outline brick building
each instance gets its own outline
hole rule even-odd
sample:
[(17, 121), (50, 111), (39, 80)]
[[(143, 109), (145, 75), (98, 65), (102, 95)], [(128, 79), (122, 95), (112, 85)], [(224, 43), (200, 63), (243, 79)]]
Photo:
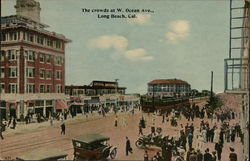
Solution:
[(45, 28), (49, 26), (40, 22), (40, 10), (41, 10), (39, 2), (32, 0), (17, 0), (15, 7), (16, 9), (16, 15), (1, 17), (1, 33), (0, 74), (0, 116), (5, 119), (9, 116), (18, 118), (22, 115), (26, 116), (28, 112), (33, 112), (48, 116), (55, 108), (64, 108), (67, 106), (63, 106), (65, 98), (64, 92), (65, 76), (65, 44), (71, 41), (63, 35), (48, 31)]

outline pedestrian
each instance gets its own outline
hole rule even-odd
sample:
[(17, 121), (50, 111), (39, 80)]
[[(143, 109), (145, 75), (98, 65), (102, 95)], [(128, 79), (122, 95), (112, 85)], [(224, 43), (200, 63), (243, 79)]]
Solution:
[(3, 134), (2, 136), (3, 128), (4, 127), (0, 126), (0, 136), (2, 140), (4, 139)]
[(13, 122), (13, 129), (15, 129), (16, 125), (16, 119), (14, 117)]
[(65, 124), (63, 122), (61, 125), (61, 135), (65, 135)]
[(148, 154), (147, 150), (145, 150), (144, 157), (144, 161), (149, 161)]
[(193, 150), (192, 149), (191, 155), (189, 157), (189, 161), (197, 161), (197, 155), (195, 151)]
[(117, 114), (115, 118), (115, 122), (114, 126), (117, 127), (118, 125), (118, 117)]
[(230, 150), (231, 152), (229, 156), (230, 161), (237, 161), (237, 154), (233, 151), (235, 151), (234, 148), (230, 147)]
[(212, 156), (209, 152), (209, 148), (208, 147), (205, 151), (204, 157), (204, 161), (212, 161)]
[(130, 141), (126, 135), (126, 156), (128, 156), (128, 152), (133, 153), (132, 151), (132, 147), (131, 146)]
[(212, 153), (212, 161), (216, 161), (217, 160), (216, 156), (216, 152), (214, 150)]
[(166, 122), (165, 121), (165, 114), (163, 114), (162, 117), (162, 123)]
[(143, 135), (143, 131), (141, 123), (139, 123), (139, 135)]
[(197, 159), (195, 160), (199, 161), (203, 161), (203, 155), (199, 149), (197, 151)]
[(53, 126), (53, 119), (54, 118), (50, 117), (50, 125)]
[(221, 157), (223, 146), (222, 142), (220, 140), (219, 142), (215, 144), (215, 149), (217, 153), (218, 160), (221, 161)]
[(183, 155), (184, 157), (184, 153), (182, 156), (179, 152), (177, 155), (178, 155), (175, 160), (176, 161), (185, 161)]
[(193, 138), (193, 134), (190, 132), (187, 137), (188, 137), (189, 150), (192, 149)]
[(204, 144), (205, 142), (204, 137), (200, 134), (198, 138), (197, 144), (197, 148), (201, 150), (202, 152), (203, 150)]
[(214, 143), (218, 143), (219, 141), (220, 135), (220, 131), (216, 126), (214, 132), (214, 137), (213, 141)]
[(160, 152), (157, 152), (156, 156), (156, 160), (159, 161), (164, 161), (161, 155), (160, 156)]
[(155, 126), (154, 122), (151, 128), (151, 135), (154, 136), (156, 135), (155, 127), (154, 124)]

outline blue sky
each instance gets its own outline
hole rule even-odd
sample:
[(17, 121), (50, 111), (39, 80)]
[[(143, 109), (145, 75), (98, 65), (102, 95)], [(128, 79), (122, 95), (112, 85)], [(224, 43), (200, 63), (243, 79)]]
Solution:
[[(214, 71), (214, 89), (216, 92), (223, 91), (224, 87), (224, 58), (228, 57), (229, 27), (229, 1), (222, 1), (212, 0), (210, 1), (196, 0), (185, 1), (177, 0), (104, 0), (84, 0), (39, 0), (41, 7), (41, 22), (49, 25), (48, 30), (63, 34), (73, 41), (66, 48), (66, 84), (70, 84), (81, 85), (88, 84), (93, 80), (102, 80), (113, 81), (118, 78), (121, 86), (127, 87), (127, 93), (146, 93), (147, 83), (154, 79), (165, 79), (176, 78), (184, 80), (190, 83), (192, 87), (199, 90), (206, 89), (210, 89), (210, 79), (211, 71)], [(139, 13), (135, 19), (98, 19), (96, 13), (83, 13), (81, 8), (96, 8), (101, 9), (105, 8), (140, 9), (152, 9), (154, 13), (147, 14), (143, 13)], [(2, 16), (15, 14), (15, 0), (2, 0)]]

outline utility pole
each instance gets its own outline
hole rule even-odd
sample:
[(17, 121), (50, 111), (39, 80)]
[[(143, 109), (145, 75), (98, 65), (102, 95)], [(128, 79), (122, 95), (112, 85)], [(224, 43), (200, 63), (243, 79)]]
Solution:
[(155, 84), (153, 84), (153, 99), (152, 97), (153, 110), (155, 110)]
[(211, 71), (211, 85), (210, 98), (210, 103), (212, 101), (213, 97), (213, 71)]

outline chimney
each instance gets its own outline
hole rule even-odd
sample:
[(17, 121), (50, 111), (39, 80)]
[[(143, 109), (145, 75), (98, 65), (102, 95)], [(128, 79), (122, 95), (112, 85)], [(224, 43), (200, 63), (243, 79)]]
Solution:
[(40, 7), (40, 3), (35, 1), (36, 0), (16, 0), (16, 6), (15, 4), (16, 11), (16, 15), (25, 17), (33, 20), (37, 22), (40, 22), (40, 13), (41, 9)]

